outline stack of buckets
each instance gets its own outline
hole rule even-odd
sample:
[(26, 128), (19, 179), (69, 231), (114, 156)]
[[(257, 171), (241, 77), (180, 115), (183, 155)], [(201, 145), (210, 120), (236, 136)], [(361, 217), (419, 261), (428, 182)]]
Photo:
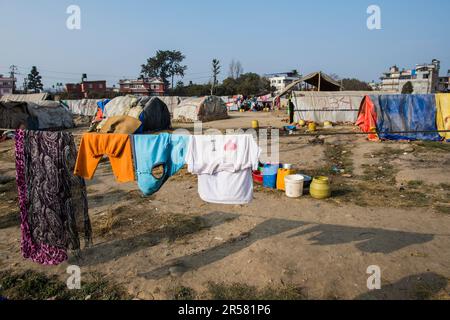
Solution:
[(285, 191), (287, 196), (291, 198), (297, 198), (303, 196), (304, 176), (295, 174), (295, 170), (291, 169), (284, 168), (279, 164), (265, 164), (263, 170), (263, 186), (267, 188), (276, 189), (280, 190)]

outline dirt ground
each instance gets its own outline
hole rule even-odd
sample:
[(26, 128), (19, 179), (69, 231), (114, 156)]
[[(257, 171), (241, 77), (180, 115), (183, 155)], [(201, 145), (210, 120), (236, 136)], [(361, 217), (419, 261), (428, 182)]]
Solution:
[[(159, 192), (149, 198), (142, 197), (136, 183), (120, 184), (115, 182), (108, 162), (101, 163), (93, 180), (88, 182), (89, 211), (94, 231), (94, 246), (83, 251), (81, 261), (71, 257), (68, 262), (56, 267), (43, 267), (23, 259), (20, 253), (20, 235), (15, 174), (13, 141), (0, 143), (0, 270), (32, 270), (66, 279), (66, 267), (72, 264), (79, 265), (83, 273), (97, 272), (105, 275), (124, 287), (131, 297), (141, 299), (172, 299), (179, 288), (187, 289), (191, 297), (201, 299), (215, 297), (231, 286), (239, 284), (261, 289), (294, 287), (300, 289), (304, 299), (450, 299), (450, 145), (445, 143), (369, 142), (364, 135), (322, 135), (317, 138), (283, 134), (280, 139), (280, 162), (293, 164), (300, 172), (312, 175), (325, 174), (332, 180), (333, 197), (322, 201), (312, 199), (307, 193), (300, 199), (289, 199), (282, 192), (269, 190), (255, 185), (254, 201), (250, 205), (232, 206), (205, 203), (198, 197), (196, 177), (183, 170), (167, 182)], [(204, 124), (204, 128), (248, 128), (254, 118), (263, 126), (281, 127), (283, 114), (261, 113), (233, 113), (230, 119)], [(373, 265), (381, 267), (382, 290), (369, 290), (367, 268)], [(341, 126), (324, 132), (358, 132), (353, 126)], [(192, 128), (188, 124), (175, 127)]]

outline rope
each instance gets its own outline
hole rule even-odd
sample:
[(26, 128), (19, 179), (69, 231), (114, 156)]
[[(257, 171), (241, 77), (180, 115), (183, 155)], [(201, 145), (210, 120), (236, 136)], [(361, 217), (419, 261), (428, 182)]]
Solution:
[[(450, 133), (450, 130), (433, 130), (429, 131), (393, 131), (371, 132), (320, 132), (322, 131), (307, 133), (298, 133), (293, 136), (318, 136), (322, 135), (322, 136), (345, 135), (358, 135), (381, 134), (415, 134), (420, 133), (424, 134), (433, 133)], [(80, 133), (76, 133), (66, 132), (71, 134), (74, 136), (82, 136), (88, 132)], [(0, 128), (0, 131), (16, 131), (16, 129), (12, 129)], [(108, 133), (96, 133), (99, 134), (110, 134)], [(97, 132), (92, 132), (95, 133)]]

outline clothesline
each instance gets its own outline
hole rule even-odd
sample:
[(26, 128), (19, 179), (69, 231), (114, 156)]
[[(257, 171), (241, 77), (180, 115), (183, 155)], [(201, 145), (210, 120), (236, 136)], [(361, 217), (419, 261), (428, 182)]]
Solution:
[[(357, 135), (380, 134), (413, 134), (420, 133), (424, 134), (429, 133), (450, 133), (450, 130), (429, 130), (425, 131), (386, 131), (364, 132), (324, 132), (298, 133), (294, 136), (316, 136), (323, 135), (321, 136), (343, 135)], [(115, 134), (113, 133), (103, 133), (93, 132), (73, 133), (66, 131), (74, 136), (82, 136), (87, 133), (108, 134)], [(16, 129), (12, 129), (0, 128), (0, 131), (16, 131)], [(58, 132), (57, 130), (53, 132)]]

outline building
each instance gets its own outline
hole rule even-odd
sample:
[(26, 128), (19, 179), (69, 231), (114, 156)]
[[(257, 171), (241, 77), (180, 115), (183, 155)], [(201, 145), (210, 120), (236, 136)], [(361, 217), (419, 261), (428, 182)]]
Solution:
[(74, 96), (81, 98), (88, 98), (90, 94), (94, 93), (97, 94), (103, 94), (107, 92), (106, 80), (91, 81), (84, 80), (80, 83), (66, 83), (66, 91), (69, 95)]
[(439, 75), (440, 67), (440, 61), (435, 59), (434, 59), (431, 64), (422, 64), (418, 65), (413, 69), (407, 70), (403, 69), (401, 70), (396, 66), (391, 67), (389, 71), (384, 73), (381, 78), (381, 91), (385, 91), (401, 93), (404, 85), (408, 82), (411, 82), (413, 86), (415, 94), (426, 94), (440, 92), (443, 85), (440, 84), (440, 79)]
[(448, 70), (447, 76), (439, 77), (439, 92), (449, 92), (450, 90), (449, 84), (450, 80), (450, 70)]
[(145, 95), (159, 96), (163, 96), (165, 92), (165, 88), (164, 83), (161, 79), (157, 78), (142, 78), (138, 79), (125, 79), (119, 81), (120, 89), (120, 93), (126, 94)]
[(275, 94), (279, 94), (280, 92), (284, 91), (285, 88), (295, 81), (299, 80), (301, 77), (300, 75), (292, 73), (293, 72), (289, 72), (285, 73), (280, 73), (267, 75), (265, 76), (270, 82), (271, 87), (275, 88)]
[(15, 79), (10, 77), (2, 77), (4, 76), (0, 74), (0, 97), (4, 95), (8, 95), (13, 94), (14, 84)]

